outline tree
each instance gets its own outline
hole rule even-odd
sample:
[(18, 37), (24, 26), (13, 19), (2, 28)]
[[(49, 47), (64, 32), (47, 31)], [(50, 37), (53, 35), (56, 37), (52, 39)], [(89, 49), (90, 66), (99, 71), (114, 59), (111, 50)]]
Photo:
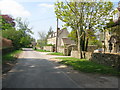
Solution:
[(24, 37), (26, 34), (32, 34), (34, 33), (30, 30), (33, 28), (29, 28), (29, 22), (25, 20), (24, 22), (21, 17), (17, 17), (19, 18), (16, 18), (17, 26), (16, 26), (19, 31), (20, 29), (23, 34)]
[(0, 19), (1, 21), (0, 22), (1, 26), (1, 30), (6, 30), (15, 26), (15, 23), (13, 18), (11, 17), (13, 16), (5, 15), (0, 15)]
[(37, 40), (37, 42), (40, 46), (42, 49), (44, 45), (45, 46), (47, 43), (47, 39), (46, 35), (47, 37), (46, 33), (42, 32), (38, 32), (39, 36), (39, 38), (41, 39)]
[(50, 27), (48, 33), (47, 32), (47, 37), (48, 39), (49, 35), (51, 35), (54, 31), (53, 32), (52, 27)]
[(13, 27), (6, 28), (6, 30), (4, 30), (0, 31), (1, 33), (2, 31), (2, 37), (12, 40), (14, 48), (17, 49), (18, 49), (22, 47), (26, 47), (31, 44), (31, 43), (34, 39), (31, 37), (31, 33), (32, 33), (31, 29), (29, 29), (28, 24), (28, 22), (27, 24), (24, 20), (23, 22), (21, 19), (15, 23), (18, 25), (17, 28)]
[(95, 2), (97, 0), (91, 0), (91, 2), (90, 2), (87, 0), (80, 0), (77, 2), (76, 2), (77, 0), (71, 0), (70, 2), (66, 1), (65, 3), (61, 2), (59, 2), (55, 3), (55, 12), (57, 16), (57, 18), (58, 18), (62, 21), (66, 23), (65, 26), (70, 27), (77, 32), (77, 44), (78, 48), (79, 58), (83, 58), (83, 54), (85, 59), (85, 53), (83, 52), (87, 51), (88, 41), (89, 43), (89, 38), (94, 37), (94, 33), (96, 32), (95, 29), (99, 29), (96, 27), (99, 25), (103, 26), (105, 24), (105, 20), (107, 20), (109, 16), (110, 19), (110, 11), (112, 10), (113, 4), (110, 2), (99, 2), (101, 1)]

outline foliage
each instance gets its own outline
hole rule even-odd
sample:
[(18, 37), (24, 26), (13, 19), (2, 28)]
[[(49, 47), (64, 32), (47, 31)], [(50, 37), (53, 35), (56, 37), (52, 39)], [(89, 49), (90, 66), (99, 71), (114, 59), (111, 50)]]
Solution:
[(90, 40), (88, 44), (91, 45), (97, 45), (98, 48), (102, 48), (102, 42), (99, 40)]
[(48, 33), (47, 34), (43, 32), (38, 32), (39, 36), (39, 38), (41, 39), (37, 40), (38, 45), (37, 43), (37, 47), (38, 46), (42, 48), (43, 48), (43, 46), (54, 46), (50, 44), (50, 45), (47, 44), (47, 39), (49, 36), (50, 35), (54, 32), (52, 29), (52, 27), (50, 27)]
[(44, 47), (47, 43), (47, 39), (46, 34), (45, 32), (38, 32), (39, 36), (39, 39), (37, 41), (38, 46), (41, 48), (43, 48), (43, 45)]
[(25, 21), (24, 23), (20, 17), (18, 22), (17, 20), (17, 24), (16, 22), (17, 26), (17, 28), (13, 27), (8, 28), (5, 30), (1, 30), (0, 33), (2, 33), (2, 37), (12, 40), (13, 46), (17, 49), (22, 48), (20, 47), (25, 47), (31, 44), (31, 42), (35, 39), (32, 38), (30, 34), (32, 34), (31, 28), (30, 30), (28, 26), (28, 25)]
[(54, 53), (49, 53), (46, 55), (55, 55), (64, 56), (64, 54), (62, 53), (56, 52), (52, 52)]
[(77, 30), (72, 30), (68, 36), (69, 38), (70, 36), (72, 41), (73, 39), (77, 45), (78, 42), (78, 40), (77, 36), (78, 38), (77, 34)]
[(76, 70), (83, 71), (81, 72), (94, 73), (104, 74), (115, 75), (120, 75), (120, 71), (119, 73), (116, 69), (114, 69), (111, 67), (99, 64), (96, 63), (85, 59), (79, 59), (71, 57), (59, 57), (55, 59), (59, 59), (63, 60), (59, 63), (65, 64), (71, 66)]
[(34, 33), (30, 30), (33, 28), (29, 28), (29, 22), (26, 20), (23, 21), (21, 17), (17, 17), (19, 18), (16, 18), (17, 26), (16, 24), (17, 29), (21, 31), (23, 33), (23, 37), (24, 36), (28, 34), (32, 34)]
[(11, 16), (7, 15), (0, 15), (0, 24), (3, 24), (1, 26), (1, 30), (6, 30), (15, 26), (15, 24), (14, 20)]

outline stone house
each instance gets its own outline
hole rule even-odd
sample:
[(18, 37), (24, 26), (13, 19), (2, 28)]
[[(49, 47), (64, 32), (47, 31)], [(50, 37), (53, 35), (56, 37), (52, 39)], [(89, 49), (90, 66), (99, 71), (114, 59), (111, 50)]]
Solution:
[(116, 53), (120, 53), (120, 32), (119, 34), (120, 26), (120, 3), (119, 1), (118, 6), (116, 9), (119, 11), (113, 16), (113, 26), (112, 24), (110, 28), (107, 29), (110, 29), (105, 32), (105, 40), (106, 52)]
[[(60, 47), (74, 44), (76, 43), (74, 41), (69, 38), (71, 37), (68, 37), (69, 33), (67, 30), (68, 29), (62, 29), (60, 30), (59, 28), (58, 33), (58, 47)], [(48, 36), (47, 43), (48, 44), (50, 44), (55, 45), (56, 43), (56, 32), (52, 33), (52, 34)]]
[[(75, 45), (75, 42), (73, 40), (72, 41), (70, 37), (68, 37), (69, 33), (67, 30), (68, 29), (62, 29), (60, 30), (59, 28), (58, 33), (58, 44), (57, 51), (66, 55), (67, 51), (67, 46), (74, 45)], [(55, 46), (56, 44), (56, 32), (53, 32), (52, 34), (48, 36), (47, 43), (47, 44), (51, 44)], [(47, 46), (47, 49), (44, 50), (47, 50), (51, 51), (50, 47), (49, 46), (49, 50)], [(53, 52), (55, 49), (55, 47), (52, 48), (54, 49)], [(45, 48), (46, 48), (46, 47), (45, 46)]]

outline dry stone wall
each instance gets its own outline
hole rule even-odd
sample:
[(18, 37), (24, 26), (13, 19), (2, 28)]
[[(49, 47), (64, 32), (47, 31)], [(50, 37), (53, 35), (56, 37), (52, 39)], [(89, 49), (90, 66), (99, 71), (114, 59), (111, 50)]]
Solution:
[(104, 53), (93, 53), (91, 56), (90, 60), (97, 63), (106, 65), (120, 69), (120, 54), (116, 54)]
[(44, 50), (53, 52), (53, 46), (44, 46), (43, 48)]

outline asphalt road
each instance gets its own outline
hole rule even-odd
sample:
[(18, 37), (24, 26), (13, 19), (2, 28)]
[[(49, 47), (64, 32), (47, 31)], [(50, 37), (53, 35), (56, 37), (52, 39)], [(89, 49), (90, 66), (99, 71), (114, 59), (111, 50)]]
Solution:
[(13, 68), (13, 69), (9, 71), (6, 75), (3, 75), (2, 82), (2, 88), (118, 88), (119, 84), (120, 78), (116, 77), (117, 76), (102, 75), (100, 74), (86, 73), (75, 70), (71, 67), (66, 67), (68, 66), (57, 63), (60, 60), (52, 59), (50, 58), (59, 57), (67, 57), (65, 56), (61, 56), (49, 55), (45, 55), (49, 52), (40, 52), (34, 51), (31, 49), (27, 49), (26, 47), (22, 53), (21, 53), (17, 63), (16, 64)]
[(25, 49), (21, 54), (16, 65), (14, 66), (12, 70), (8, 72), (7, 76), (4, 79), (3, 77), (3, 82), (2, 87), (5, 88), (80, 88), (81, 86), (79, 85), (66, 74), (64, 72), (57, 68), (54, 68), (57, 66), (54, 63), (48, 60), (51, 57), (49, 56), (44, 54), (40, 54), (39, 52), (34, 51), (30, 49)]

